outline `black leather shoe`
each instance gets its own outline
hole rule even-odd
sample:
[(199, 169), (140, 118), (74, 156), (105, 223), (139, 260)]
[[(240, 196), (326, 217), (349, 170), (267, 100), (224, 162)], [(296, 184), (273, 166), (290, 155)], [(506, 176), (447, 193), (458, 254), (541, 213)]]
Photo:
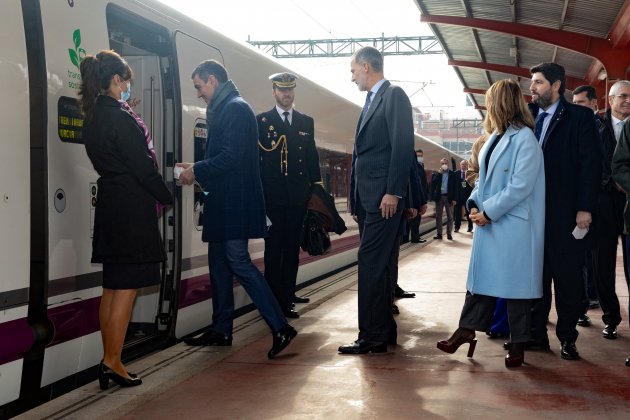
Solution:
[(288, 318), (296, 319), (300, 317), (300, 315), (295, 311), (291, 309), (292, 310), (287, 310), (283, 312), (285, 317)]
[(607, 324), (602, 332), (602, 334), (603, 338), (610, 339), (616, 339), (617, 337), (617, 329), (616, 325), (608, 324)]
[(297, 332), (292, 326), (288, 325), (288, 326), (281, 330), (277, 332), (273, 333), (273, 343), (272, 347), (268, 353), (268, 358), (272, 359), (288, 346), (292, 339), (296, 337)]
[(580, 316), (577, 322), (577, 325), (580, 326), (586, 327), (591, 325), (591, 322), (590, 317), (589, 317), (585, 314), (581, 316)]
[(294, 303), (298, 303), (302, 304), (311, 302), (310, 301), (310, 298), (305, 297), (301, 297), (294, 295), (292, 298), (292, 302)]
[(447, 239), (449, 240), (453, 240), (453, 238), (451, 234), (447, 234)]
[(353, 354), (382, 353), (387, 352), (387, 342), (372, 341), (368, 341), (363, 339), (360, 339), (350, 344), (340, 346), (338, 349), (339, 352), (343, 354)]
[(459, 231), (459, 228), (455, 228), (454, 231), (456, 233), (460, 232)]
[(441, 235), (437, 235), (433, 237), (435, 238), (433, 239), (442, 240), (442, 236)]
[(575, 342), (571, 342), (567, 341), (562, 343), (561, 348), (561, 352), (560, 354), (563, 359), (568, 360), (577, 360), (579, 357), (579, 353), (576, 348)]
[(197, 337), (187, 338), (184, 341), (186, 345), (193, 346), (232, 346), (232, 334), (225, 334), (215, 333), (211, 331), (210, 332), (206, 332), (200, 336)]
[(396, 286), (394, 293), (394, 297), (397, 298), (415, 298), (416, 294), (412, 292), (408, 292), (403, 290), (403, 289), (398, 286)]
[(392, 304), (392, 313), (395, 315), (401, 314), (400, 313), (399, 309), (396, 304)]
[(473, 231), (473, 229), (472, 228), (468, 228), (467, 231), (468, 233), (469, 231), (469, 233)]
[(421, 238), (417, 238), (419, 239), (413, 239), (412, 238), (411, 243), (426, 243), (427, 241), (428, 240)]

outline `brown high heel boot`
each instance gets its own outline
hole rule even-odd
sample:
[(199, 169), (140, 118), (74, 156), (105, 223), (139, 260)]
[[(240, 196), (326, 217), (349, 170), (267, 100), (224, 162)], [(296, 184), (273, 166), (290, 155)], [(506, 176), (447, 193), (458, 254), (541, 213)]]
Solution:
[(512, 367), (520, 367), (524, 362), (524, 357), (525, 343), (512, 343), (509, 352), (505, 357), (505, 366), (509, 368)]
[(442, 340), (437, 343), (437, 348), (447, 353), (451, 354), (455, 352), (461, 345), (465, 343), (469, 343), (469, 349), (466, 357), (472, 358), (473, 356), (477, 341), (475, 337), (475, 331), (463, 328), (458, 328), (448, 340)]

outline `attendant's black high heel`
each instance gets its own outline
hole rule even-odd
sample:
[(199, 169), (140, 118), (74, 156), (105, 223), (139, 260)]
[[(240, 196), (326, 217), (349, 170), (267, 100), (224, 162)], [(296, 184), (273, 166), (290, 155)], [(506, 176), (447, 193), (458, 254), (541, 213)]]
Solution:
[(107, 390), (109, 385), (109, 379), (113, 380), (117, 384), (122, 387), (130, 387), (137, 386), (142, 384), (142, 380), (136, 377), (126, 378), (118, 374), (108, 367), (102, 363), (99, 366), (98, 377), (101, 390)]
[[(138, 376), (137, 374), (129, 372), (126, 373), (132, 378), (137, 378)], [(101, 372), (103, 363), (103, 358), (100, 362), (98, 369), (98, 372)]]
[(451, 354), (455, 352), (461, 345), (465, 343), (469, 343), (469, 349), (466, 357), (472, 358), (473, 356), (477, 341), (475, 337), (475, 331), (462, 328), (458, 328), (448, 340), (442, 340), (437, 343), (437, 348), (447, 353)]

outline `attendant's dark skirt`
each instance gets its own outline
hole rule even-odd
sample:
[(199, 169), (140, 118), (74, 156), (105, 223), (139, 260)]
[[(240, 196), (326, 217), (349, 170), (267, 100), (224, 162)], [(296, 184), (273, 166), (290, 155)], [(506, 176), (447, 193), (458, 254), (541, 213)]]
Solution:
[(158, 284), (161, 282), (160, 267), (161, 263), (156, 262), (154, 263), (133, 263), (129, 264), (107, 263), (103, 263), (103, 288), (119, 290), (120, 289), (137, 289)]

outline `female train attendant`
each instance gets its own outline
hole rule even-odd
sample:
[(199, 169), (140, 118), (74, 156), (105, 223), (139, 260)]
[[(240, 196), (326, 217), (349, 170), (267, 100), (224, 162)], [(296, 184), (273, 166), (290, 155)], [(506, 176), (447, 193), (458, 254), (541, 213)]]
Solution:
[(80, 68), (82, 80), (80, 95), (81, 108), (85, 118), (83, 133), (87, 153), (99, 176), (94, 228), (92, 263), (103, 263), (103, 293), (100, 304), (99, 315), (104, 354), (98, 373), (101, 389), (107, 389), (110, 379), (122, 386), (135, 386), (142, 383), (141, 379), (127, 372), (121, 361), (121, 352), (137, 289), (160, 283), (160, 263), (166, 259), (158, 226), (156, 203), (167, 204), (172, 203), (172, 197), (158, 171), (147, 142), (148, 131), (142, 122), (123, 106), (121, 99), (127, 99), (132, 72), (128, 64), (114, 51), (101, 51), (95, 56), (87, 56), (82, 62)]
[(468, 357), (472, 357), (476, 344), (475, 331), (488, 331), (491, 321), (497, 297), (506, 298), (512, 345), (505, 359), (506, 367), (517, 367), (523, 364), (525, 343), (529, 340), (531, 299), (542, 297), (542, 279), (545, 214), (545, 187), (542, 151), (531, 129), (534, 124), (517, 82), (512, 80), (502, 80), (493, 84), (486, 94), (487, 117), (485, 121), (486, 131), (493, 133), (482, 148), (479, 157), (480, 168), (478, 181), (470, 197), (468, 204), (473, 222), (478, 226), (475, 232), (468, 275), (467, 292), (459, 323), (459, 327), (449, 339), (438, 342), (437, 347), (444, 352), (453, 353), (464, 343), (469, 343)]

